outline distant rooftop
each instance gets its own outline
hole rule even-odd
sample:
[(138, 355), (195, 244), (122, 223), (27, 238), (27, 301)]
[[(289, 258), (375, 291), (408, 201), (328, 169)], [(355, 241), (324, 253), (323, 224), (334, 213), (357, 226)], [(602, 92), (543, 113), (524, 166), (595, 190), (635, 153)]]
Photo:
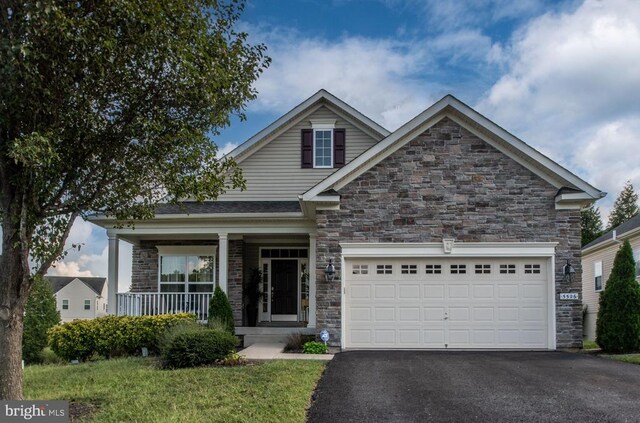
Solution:
[(582, 248), (583, 250), (587, 248), (592, 247), (608, 240), (613, 239), (613, 232), (616, 231), (616, 238), (630, 231), (640, 227), (640, 213), (623, 223), (602, 235), (589, 243)]
[(56, 293), (59, 291), (71, 282), (77, 278), (90, 288), (98, 295), (102, 295), (103, 288), (106, 282), (106, 278), (102, 277), (84, 277), (62, 276), (45, 276), (45, 278), (50, 284), (54, 293)]

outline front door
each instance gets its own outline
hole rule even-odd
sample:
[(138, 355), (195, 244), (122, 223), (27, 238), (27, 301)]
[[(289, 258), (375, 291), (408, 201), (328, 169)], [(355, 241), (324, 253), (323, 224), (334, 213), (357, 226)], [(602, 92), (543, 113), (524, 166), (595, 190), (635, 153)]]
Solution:
[(298, 297), (298, 260), (272, 260), (271, 265), (271, 313), (272, 321), (297, 321)]

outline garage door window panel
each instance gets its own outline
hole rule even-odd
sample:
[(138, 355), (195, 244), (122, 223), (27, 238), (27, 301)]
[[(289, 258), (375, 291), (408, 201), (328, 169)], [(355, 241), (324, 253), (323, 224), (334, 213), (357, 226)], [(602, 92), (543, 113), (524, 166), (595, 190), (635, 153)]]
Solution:
[(491, 272), (491, 265), (489, 264), (476, 264), (475, 267), (475, 274), (490, 274)]
[(516, 265), (514, 264), (500, 264), (500, 274), (516, 274)]
[(442, 272), (442, 266), (439, 264), (427, 264), (425, 267), (426, 274), (441, 274)]
[(405, 264), (401, 265), (401, 274), (417, 274), (417, 265), (415, 264)]
[(450, 273), (453, 274), (466, 274), (466, 265), (464, 264), (453, 264), (451, 265), (450, 266)]
[(376, 266), (376, 273), (379, 274), (386, 274), (384, 275), (392, 274), (392, 268), (393, 266), (389, 264), (382, 264)]

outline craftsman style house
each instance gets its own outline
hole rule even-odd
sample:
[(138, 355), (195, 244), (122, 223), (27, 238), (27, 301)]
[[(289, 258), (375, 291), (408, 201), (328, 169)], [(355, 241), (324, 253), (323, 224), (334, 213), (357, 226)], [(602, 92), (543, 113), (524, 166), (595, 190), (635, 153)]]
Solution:
[[(295, 331), (314, 333), (327, 328), (331, 343), (346, 349), (447, 349), (551, 349), (582, 345), (580, 242), (580, 209), (602, 197), (603, 193), (453, 97), (448, 95), (392, 133), (322, 89), (230, 153), (243, 169), (247, 190), (228, 192), (215, 201), (158, 207), (155, 219), (136, 223), (135, 228), (117, 228), (112, 220), (98, 215), (91, 221), (106, 228), (109, 238), (109, 304), (117, 314), (149, 314), (191, 311), (206, 319), (209, 298), (216, 284), (228, 293), (238, 330), (248, 344), (264, 336)], [(119, 238), (133, 244), (132, 292), (116, 294)]]

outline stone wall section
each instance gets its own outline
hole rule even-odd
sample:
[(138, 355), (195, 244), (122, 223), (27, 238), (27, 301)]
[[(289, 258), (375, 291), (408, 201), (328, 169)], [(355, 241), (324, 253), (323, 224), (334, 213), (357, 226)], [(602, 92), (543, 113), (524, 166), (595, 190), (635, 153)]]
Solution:
[(243, 256), (244, 244), (242, 240), (230, 240), (229, 242), (228, 261), (228, 289), (227, 293), (233, 312), (234, 321), (236, 326), (241, 326), (243, 322)]

